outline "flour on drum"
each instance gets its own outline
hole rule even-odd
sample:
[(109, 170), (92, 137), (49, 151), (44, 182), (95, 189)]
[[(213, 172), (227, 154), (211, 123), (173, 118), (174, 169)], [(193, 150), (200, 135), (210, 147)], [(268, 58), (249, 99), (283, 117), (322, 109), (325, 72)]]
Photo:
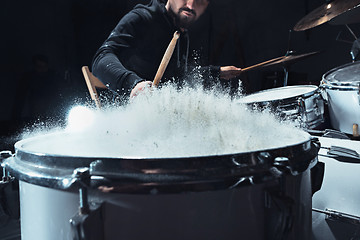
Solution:
[(172, 86), (167, 86), (146, 95), (137, 96), (128, 106), (121, 108), (112, 108), (101, 110), (93, 110), (92, 122), (90, 125), (90, 118), (87, 114), (79, 121), (87, 124), (87, 128), (76, 130), (69, 128), (62, 132), (54, 133), (58, 137), (49, 137), (46, 141), (46, 134), (31, 140), (31, 145), (24, 141), (18, 143), (18, 147), (25, 148), (29, 151), (60, 155), (65, 153), (76, 156), (119, 157), (138, 157), (142, 158), (149, 157), (173, 157), (196, 156), (228, 154), (280, 147), (286, 145), (292, 145), (310, 139), (308, 134), (290, 123), (281, 123), (271, 114), (251, 112), (243, 105), (227, 97), (197, 89), (184, 88), (180, 91)]

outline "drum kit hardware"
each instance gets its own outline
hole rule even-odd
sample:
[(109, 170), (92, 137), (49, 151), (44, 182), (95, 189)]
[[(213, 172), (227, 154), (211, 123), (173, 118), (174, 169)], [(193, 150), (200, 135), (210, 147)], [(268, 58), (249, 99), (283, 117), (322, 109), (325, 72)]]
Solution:
[(313, 211), (316, 212), (324, 214), (327, 216), (327, 220), (337, 221), (341, 221), (347, 223), (356, 225), (360, 225), (360, 217), (352, 215), (334, 210), (330, 209), (321, 210), (319, 209), (313, 208)]
[(339, 161), (346, 162), (356, 163), (360, 163), (360, 155), (355, 150), (344, 147), (342, 147), (333, 145), (329, 147), (320, 147), (328, 150), (326, 155), (322, 155), (324, 156), (333, 158)]
[(308, 132), (313, 136), (319, 136), (331, 138), (342, 139), (350, 140), (350, 137), (344, 133), (343, 132), (332, 129), (319, 130), (311, 129), (307, 129), (307, 133)]

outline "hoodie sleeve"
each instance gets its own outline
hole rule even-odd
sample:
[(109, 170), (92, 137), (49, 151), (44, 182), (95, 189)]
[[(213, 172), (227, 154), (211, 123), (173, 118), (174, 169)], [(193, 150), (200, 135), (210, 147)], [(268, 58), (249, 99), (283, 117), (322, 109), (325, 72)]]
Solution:
[(135, 73), (124, 66), (121, 60), (126, 57), (128, 49), (135, 47), (136, 39), (140, 34), (146, 20), (143, 12), (135, 11), (133, 10), (123, 17), (107, 39), (98, 50), (93, 58), (92, 69), (93, 74), (111, 90), (115, 91), (122, 96), (127, 96), (136, 84), (144, 80)]

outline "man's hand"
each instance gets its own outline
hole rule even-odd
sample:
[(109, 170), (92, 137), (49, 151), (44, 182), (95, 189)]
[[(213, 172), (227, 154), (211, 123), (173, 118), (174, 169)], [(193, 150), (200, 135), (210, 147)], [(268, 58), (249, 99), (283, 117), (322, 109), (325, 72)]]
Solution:
[(135, 86), (132, 90), (130, 94), (130, 98), (132, 98), (138, 95), (146, 89), (151, 87), (152, 83), (151, 81), (143, 81), (141, 82), (140, 82), (136, 85)]
[(230, 79), (238, 77), (241, 73), (241, 68), (238, 68), (234, 66), (223, 66), (221, 67), (220, 68), (220, 78), (223, 79), (229, 80)]

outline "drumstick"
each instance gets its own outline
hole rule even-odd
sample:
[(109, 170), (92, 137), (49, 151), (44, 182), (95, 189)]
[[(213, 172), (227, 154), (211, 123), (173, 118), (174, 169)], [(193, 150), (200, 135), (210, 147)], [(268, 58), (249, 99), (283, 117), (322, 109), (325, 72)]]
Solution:
[(179, 39), (180, 33), (177, 31), (176, 31), (173, 36), (173, 37), (168, 46), (165, 52), (158, 69), (152, 84), (153, 87), (157, 87), (160, 81), (169, 62), (172, 55), (177, 42), (178, 37)]
[(273, 62), (280, 60), (286, 57), (287, 56), (283, 56), (276, 58), (260, 63), (253, 65), (252, 66), (241, 69), (242, 73), (243, 72), (256, 69), (257, 68)]

